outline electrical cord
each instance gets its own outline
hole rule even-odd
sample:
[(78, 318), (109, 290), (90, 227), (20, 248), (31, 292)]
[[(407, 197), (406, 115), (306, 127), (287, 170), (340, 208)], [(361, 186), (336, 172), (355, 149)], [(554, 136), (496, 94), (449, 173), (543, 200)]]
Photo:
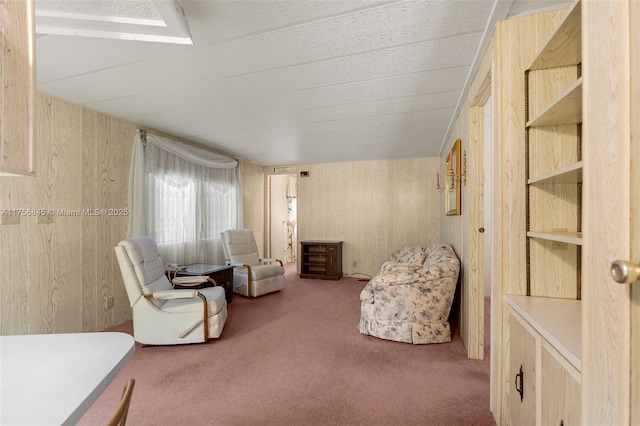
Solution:
[(348, 276), (348, 278), (352, 278), (356, 275), (363, 275), (369, 279), (358, 279), (358, 281), (368, 281), (372, 279), (373, 277), (367, 274), (358, 272), (354, 272)]

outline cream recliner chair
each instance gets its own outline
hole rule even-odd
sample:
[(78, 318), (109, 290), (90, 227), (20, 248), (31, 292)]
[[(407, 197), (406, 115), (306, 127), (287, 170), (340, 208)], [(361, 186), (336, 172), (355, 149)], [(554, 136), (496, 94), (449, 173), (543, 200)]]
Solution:
[(285, 284), (283, 264), (281, 260), (270, 258), (260, 259), (256, 242), (252, 231), (247, 229), (226, 230), (220, 234), (227, 264), (234, 266), (234, 292), (249, 297), (255, 297), (282, 290)]
[[(211, 338), (217, 338), (221, 335), (227, 316), (227, 306), (224, 289), (220, 287), (210, 287), (197, 290), (175, 290), (165, 274), (164, 265), (160, 257), (155, 240), (150, 237), (134, 237), (119, 242), (115, 250), (132, 310), (133, 319), (134, 337), (137, 342), (150, 345), (181, 344), (204, 342)], [(205, 282), (209, 277), (200, 277)]]

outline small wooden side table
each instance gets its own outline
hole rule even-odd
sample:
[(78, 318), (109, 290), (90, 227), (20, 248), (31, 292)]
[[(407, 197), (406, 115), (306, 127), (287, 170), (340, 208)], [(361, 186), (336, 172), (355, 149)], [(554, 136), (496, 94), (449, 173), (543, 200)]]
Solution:
[[(228, 304), (232, 302), (233, 292), (233, 267), (226, 265), (202, 264), (193, 264), (185, 266), (187, 268), (177, 272), (176, 276), (208, 276), (214, 280), (218, 285), (224, 288), (225, 292), (225, 297)], [(208, 281), (196, 286), (183, 286), (176, 284), (173, 288), (180, 289), (196, 289), (214, 286)]]
[(343, 276), (342, 267), (342, 241), (337, 241), (314, 240), (310, 241), (304, 241), (300, 242), (301, 248), (301, 257), (302, 257), (300, 278), (310, 278), (330, 280), (338, 280)]

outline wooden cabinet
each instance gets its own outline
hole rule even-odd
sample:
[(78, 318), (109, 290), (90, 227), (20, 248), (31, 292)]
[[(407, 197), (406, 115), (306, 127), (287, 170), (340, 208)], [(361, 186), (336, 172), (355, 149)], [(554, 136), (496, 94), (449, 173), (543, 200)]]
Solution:
[(537, 424), (640, 425), (640, 292), (638, 282), (618, 284), (610, 276), (610, 266), (616, 259), (640, 264), (640, 203), (637, 189), (640, 185), (639, 158), (640, 122), (637, 118), (640, 101), (640, 48), (640, 8), (636, 2), (625, 0), (612, 2), (578, 2), (564, 12), (551, 12), (503, 21), (497, 26), (496, 59), (492, 66), (492, 93), (498, 107), (496, 122), (499, 184), (497, 198), (503, 211), (496, 220), (499, 264), (496, 268), (497, 326), (491, 330), (497, 341), (496, 369), (492, 371), (493, 391), (498, 423), (508, 425), (513, 383), (510, 355), (519, 353), (521, 342), (510, 342), (511, 308), (542, 337), (536, 362), (540, 371)]
[[(507, 22), (498, 30), (504, 67), (496, 70), (503, 116), (499, 118), (505, 175), (512, 173), (500, 189), (503, 196), (509, 197), (509, 215), (501, 223), (502, 245), (508, 252), (503, 260), (503, 276), (512, 280), (503, 283), (502, 352), (504, 359), (501, 368), (503, 376), (500, 386), (500, 424), (570, 425), (580, 423), (582, 398), (582, 254), (583, 178), (585, 167), (582, 156), (583, 146), (582, 4), (578, 1), (564, 11), (550, 12)], [(523, 365), (525, 397), (521, 403), (514, 399), (515, 374), (519, 373)], [(518, 104), (525, 107), (519, 110), (511, 107)], [(527, 359), (523, 353), (532, 355), (533, 359)], [(527, 400), (527, 392), (535, 394)]]
[(343, 276), (342, 269), (342, 241), (304, 241), (300, 243), (301, 245), (301, 269), (300, 278), (313, 278), (333, 280), (338, 280)]
[(526, 320), (513, 309), (509, 309), (507, 325), (506, 342), (510, 348), (505, 393), (506, 406), (502, 423), (510, 425), (555, 425), (560, 426), (579, 425), (581, 420), (581, 398), (580, 373), (567, 359)]
[(34, 100), (35, 95), (34, 28), (34, 7), (33, 0), (8, 0), (5, 6), (12, 24), (6, 28), (2, 28), (0, 68), (0, 75), (2, 86), (0, 93), (0, 135), (1, 139), (0, 156), (0, 175), (35, 175)]

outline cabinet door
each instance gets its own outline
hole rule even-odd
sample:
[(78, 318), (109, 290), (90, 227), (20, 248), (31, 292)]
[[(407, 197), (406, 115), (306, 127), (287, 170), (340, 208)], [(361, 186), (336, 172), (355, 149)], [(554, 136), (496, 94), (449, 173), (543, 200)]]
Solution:
[[(503, 424), (524, 426), (536, 424), (536, 352), (538, 335), (521, 321), (517, 314), (509, 313), (507, 341), (508, 348), (509, 366), (506, 372), (506, 397), (507, 405), (506, 413), (507, 417)], [(522, 397), (519, 391), (522, 390)]]
[(327, 274), (332, 275), (337, 275), (337, 246), (327, 246), (327, 254), (326, 258), (327, 266)]
[(567, 426), (580, 424), (581, 386), (579, 382), (579, 373), (554, 349), (547, 343), (543, 341), (541, 355), (541, 425)]

